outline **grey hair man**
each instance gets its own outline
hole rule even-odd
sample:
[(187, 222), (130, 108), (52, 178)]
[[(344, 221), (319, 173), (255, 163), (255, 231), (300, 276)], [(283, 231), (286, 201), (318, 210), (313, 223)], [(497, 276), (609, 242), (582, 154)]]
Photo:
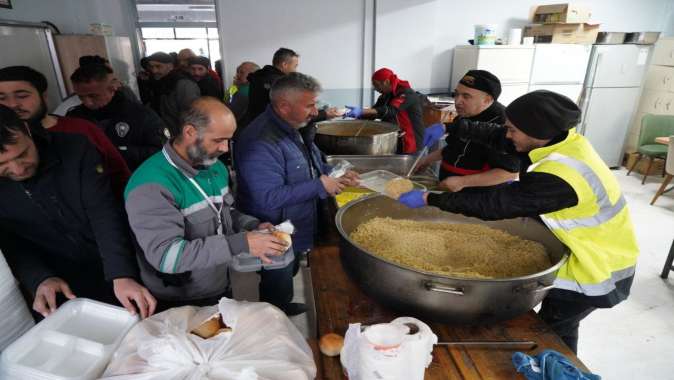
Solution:
[[(313, 246), (319, 220), (318, 213), (320, 201), (341, 192), (344, 187), (355, 183), (357, 176), (353, 171), (338, 179), (328, 176), (332, 168), (322, 161), (320, 151), (308, 135), (299, 131), (317, 115), (316, 102), (321, 86), (314, 78), (300, 73), (291, 73), (276, 80), (271, 90), (271, 105), (246, 128), (240, 136), (234, 152), (238, 178), (237, 205), (245, 212), (273, 223), (279, 223), (289, 218), (298, 231), (293, 236), (293, 248), (295, 253), (300, 255), (310, 250)], [(292, 303), (293, 293), (292, 277), (298, 268), (297, 259), (293, 265), (282, 269), (261, 271), (260, 299), (278, 306), (289, 315), (299, 314), (307, 310), (303, 304)]]
[(247, 252), (266, 263), (270, 262), (268, 255), (279, 255), (286, 251), (286, 242), (269, 234), (254, 233), (255, 229), (267, 229), (273, 226), (233, 209), (234, 199), (229, 189), (229, 172), (216, 157), (228, 151), (228, 143), (236, 128), (234, 117), (230, 110), (216, 98), (203, 97), (196, 100), (182, 116), (181, 131), (156, 154), (143, 163), (131, 178), (125, 192), (126, 207), (131, 227), (136, 237), (140, 250), (138, 258), (144, 283), (156, 292), (159, 310), (185, 305), (203, 306), (216, 304), (221, 297), (231, 295), (227, 268), (232, 256)]

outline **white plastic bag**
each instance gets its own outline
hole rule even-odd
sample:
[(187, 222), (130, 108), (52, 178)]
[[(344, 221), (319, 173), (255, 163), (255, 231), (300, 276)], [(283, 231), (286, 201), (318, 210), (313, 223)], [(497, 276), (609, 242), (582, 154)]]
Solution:
[[(136, 380), (193, 380), (200, 379), (223, 380), (260, 380), (267, 379), (290, 380), (313, 379), (316, 373), (312, 352), (302, 335), (287, 317), (278, 309), (266, 303), (239, 302), (224, 297), (217, 306), (199, 308), (187, 306), (168, 310), (138, 323), (126, 336), (103, 375), (105, 379)], [(189, 332), (219, 310), (226, 325), (233, 331), (219, 334), (209, 339), (203, 339)]]
[[(390, 322), (364, 327), (360, 323), (350, 324), (345, 336), (344, 346), (340, 355), (341, 365), (346, 369), (349, 379), (358, 380), (380, 379), (385, 380), (423, 380), (425, 368), (431, 363), (433, 346), (437, 343), (437, 337), (427, 325), (418, 319), (407, 317), (401, 317)], [(415, 325), (418, 331), (412, 332), (408, 324)]]

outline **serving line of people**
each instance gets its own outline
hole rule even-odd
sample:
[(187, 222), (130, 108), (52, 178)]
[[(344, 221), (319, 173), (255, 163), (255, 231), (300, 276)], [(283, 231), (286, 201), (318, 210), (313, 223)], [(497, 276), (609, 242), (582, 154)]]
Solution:
[[(120, 304), (144, 317), (158, 310), (183, 305), (210, 305), (231, 294), (228, 269), (232, 256), (246, 251), (264, 261), (287, 250), (285, 241), (258, 232), (288, 219), (298, 228), (293, 240), (296, 260), (284, 269), (261, 270), (260, 299), (274, 304), (291, 316), (306, 311), (306, 305), (293, 303), (292, 279), (301, 258), (314, 246), (323, 201), (358, 183), (358, 174), (352, 172), (335, 179), (314, 141), (314, 122), (337, 116), (336, 109), (318, 110), (316, 105), (321, 86), (314, 78), (297, 72), (299, 54), (283, 47), (274, 54), (272, 64), (247, 75), (249, 105), (239, 126), (238, 118), (219, 97), (201, 97), (201, 90), (194, 78), (211, 78), (208, 63), (199, 57), (183, 57), (183, 67), (168, 53), (156, 53), (145, 61), (156, 80), (149, 103), (157, 113), (123, 95), (109, 67), (101, 64), (83, 65), (71, 76), (82, 103), (68, 114), (75, 117), (58, 117), (46, 114), (46, 81), (41, 74), (23, 65), (0, 69), (0, 244), (16, 277), (27, 291), (37, 312), (47, 316), (65, 298), (84, 296)], [(520, 97), (505, 108), (497, 101), (501, 91), (499, 79), (485, 70), (470, 70), (454, 89), (458, 117), (449, 125), (422, 126), (420, 95), (388, 68), (373, 73), (373, 87), (382, 94), (372, 108), (350, 107), (346, 116), (394, 121), (403, 132), (399, 152), (416, 153), (424, 147), (433, 148), (444, 135), (447, 146), (432, 152), (420, 163), (424, 167), (441, 160), (440, 185), (449, 191), (441, 194), (413, 191), (402, 195), (398, 200), (409, 207), (437, 206), (446, 211), (489, 219), (529, 216), (539, 218), (571, 250), (571, 256), (558, 273), (554, 289), (544, 301), (540, 314), (574, 351), (576, 347), (579, 322), (596, 308), (612, 307), (629, 296), (638, 251), (626, 204), (615, 179), (587, 141), (573, 129), (580, 119), (580, 110), (572, 101), (559, 94), (539, 90)], [(230, 172), (218, 157), (228, 152), (233, 139), (238, 192), (233, 195)], [(240, 79), (236, 93), (244, 95), (246, 83)], [(248, 62), (241, 71), (251, 70), (254, 64)], [(191, 68), (194, 79), (184, 74)]]

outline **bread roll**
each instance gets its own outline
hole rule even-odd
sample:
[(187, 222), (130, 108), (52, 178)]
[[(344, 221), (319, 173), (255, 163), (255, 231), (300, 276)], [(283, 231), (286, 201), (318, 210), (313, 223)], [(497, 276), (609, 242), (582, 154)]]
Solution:
[(337, 334), (333, 333), (329, 333), (322, 336), (319, 341), (319, 346), (320, 350), (324, 355), (332, 357), (340, 355), (341, 350), (344, 344), (344, 338)]
[(286, 247), (288, 248), (291, 246), (292, 242), (291, 236), (289, 234), (279, 231), (274, 231), (272, 232), (273, 236), (274, 236), (283, 240), (286, 242)]
[(231, 328), (226, 326), (222, 320), (220, 313), (216, 313), (208, 319), (191, 331), (191, 333), (199, 336), (204, 339), (210, 338), (223, 332), (227, 332), (231, 331)]

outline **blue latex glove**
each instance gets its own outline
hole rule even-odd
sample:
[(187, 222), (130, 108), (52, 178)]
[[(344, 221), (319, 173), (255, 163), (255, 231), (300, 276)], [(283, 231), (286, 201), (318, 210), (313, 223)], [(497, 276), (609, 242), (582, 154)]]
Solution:
[(546, 350), (534, 357), (518, 352), (514, 353), (512, 357), (512, 361), (517, 371), (523, 374), (529, 380), (601, 380), (600, 376), (594, 374), (582, 372), (571, 363), (565, 356), (558, 352), (553, 350)]
[(363, 110), (361, 107), (355, 106), (346, 106), (346, 108), (350, 110), (343, 115), (345, 117), (350, 117), (358, 119), (362, 116)]
[(403, 194), (399, 197), (398, 201), (406, 206), (410, 208), (418, 208), (426, 206), (426, 203), (424, 199), (424, 192), (420, 190), (413, 190)]
[(439, 140), (445, 133), (445, 126), (441, 123), (431, 125), (424, 130), (423, 143), (425, 147), (429, 147)]

